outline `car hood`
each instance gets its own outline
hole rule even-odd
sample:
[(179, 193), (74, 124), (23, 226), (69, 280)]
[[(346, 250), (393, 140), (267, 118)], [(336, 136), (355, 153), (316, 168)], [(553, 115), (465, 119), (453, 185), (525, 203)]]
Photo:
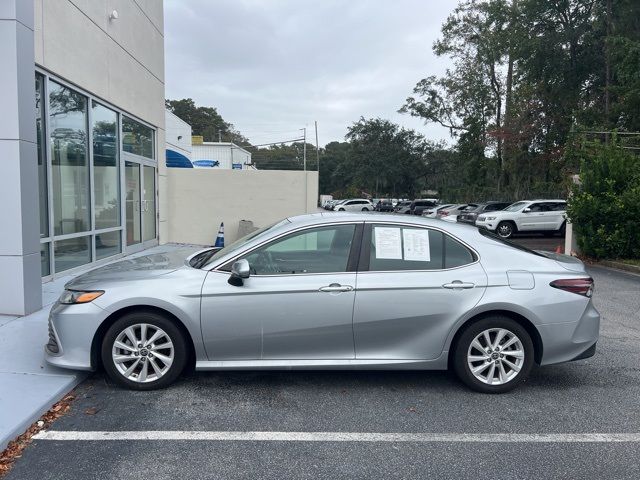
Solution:
[(162, 253), (156, 253), (123, 260), (92, 270), (77, 277), (67, 283), (64, 288), (80, 290), (87, 288), (98, 288), (100, 284), (111, 282), (118, 282), (151, 278), (170, 273), (184, 266), (186, 258), (193, 253), (194, 249), (178, 249)]

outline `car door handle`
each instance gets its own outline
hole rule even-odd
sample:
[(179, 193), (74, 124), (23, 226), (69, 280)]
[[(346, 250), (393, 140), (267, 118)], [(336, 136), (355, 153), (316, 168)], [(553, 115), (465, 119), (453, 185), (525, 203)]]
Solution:
[(325, 286), (319, 288), (319, 291), (324, 292), (345, 292), (352, 291), (354, 287), (347, 285), (341, 285), (337, 283), (332, 283), (331, 285)]
[(464, 282), (457, 280), (450, 283), (443, 284), (442, 286), (443, 288), (452, 289), (469, 289), (474, 288), (475, 284), (473, 283)]

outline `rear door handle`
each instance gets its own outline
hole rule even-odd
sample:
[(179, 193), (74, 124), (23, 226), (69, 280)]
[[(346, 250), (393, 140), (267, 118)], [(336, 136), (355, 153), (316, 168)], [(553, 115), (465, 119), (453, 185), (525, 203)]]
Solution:
[(469, 289), (474, 288), (475, 284), (473, 283), (464, 282), (457, 280), (454, 281), (450, 283), (447, 283), (442, 285), (443, 288), (452, 289)]
[(332, 283), (331, 285), (325, 286), (319, 288), (319, 291), (324, 292), (345, 292), (352, 291), (354, 287), (347, 285), (341, 285), (337, 283)]

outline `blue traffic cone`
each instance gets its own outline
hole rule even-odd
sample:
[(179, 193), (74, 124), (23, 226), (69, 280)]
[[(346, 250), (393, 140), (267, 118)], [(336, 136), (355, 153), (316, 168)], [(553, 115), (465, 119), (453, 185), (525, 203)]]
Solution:
[(224, 248), (224, 223), (222, 222), (219, 229), (216, 239), (214, 247)]

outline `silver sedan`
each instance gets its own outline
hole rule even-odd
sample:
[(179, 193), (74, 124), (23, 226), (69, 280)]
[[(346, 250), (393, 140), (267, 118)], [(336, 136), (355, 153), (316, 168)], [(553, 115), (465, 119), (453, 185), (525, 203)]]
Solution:
[(506, 392), (525, 381), (534, 363), (544, 366), (593, 356), (599, 333), (600, 316), (592, 304), (593, 282), (580, 261), (568, 256), (527, 250), (474, 227), (403, 215), (321, 213), (290, 218), (257, 231), (220, 250), (205, 249), (185, 259), (180, 251), (125, 260), (83, 274), (66, 285), (66, 290), (50, 311), (46, 361), (61, 367), (88, 370), (103, 368), (114, 381), (131, 389), (145, 390), (167, 386), (176, 380), (188, 364), (199, 370), (247, 369), (451, 369), (473, 390), (490, 393)]

